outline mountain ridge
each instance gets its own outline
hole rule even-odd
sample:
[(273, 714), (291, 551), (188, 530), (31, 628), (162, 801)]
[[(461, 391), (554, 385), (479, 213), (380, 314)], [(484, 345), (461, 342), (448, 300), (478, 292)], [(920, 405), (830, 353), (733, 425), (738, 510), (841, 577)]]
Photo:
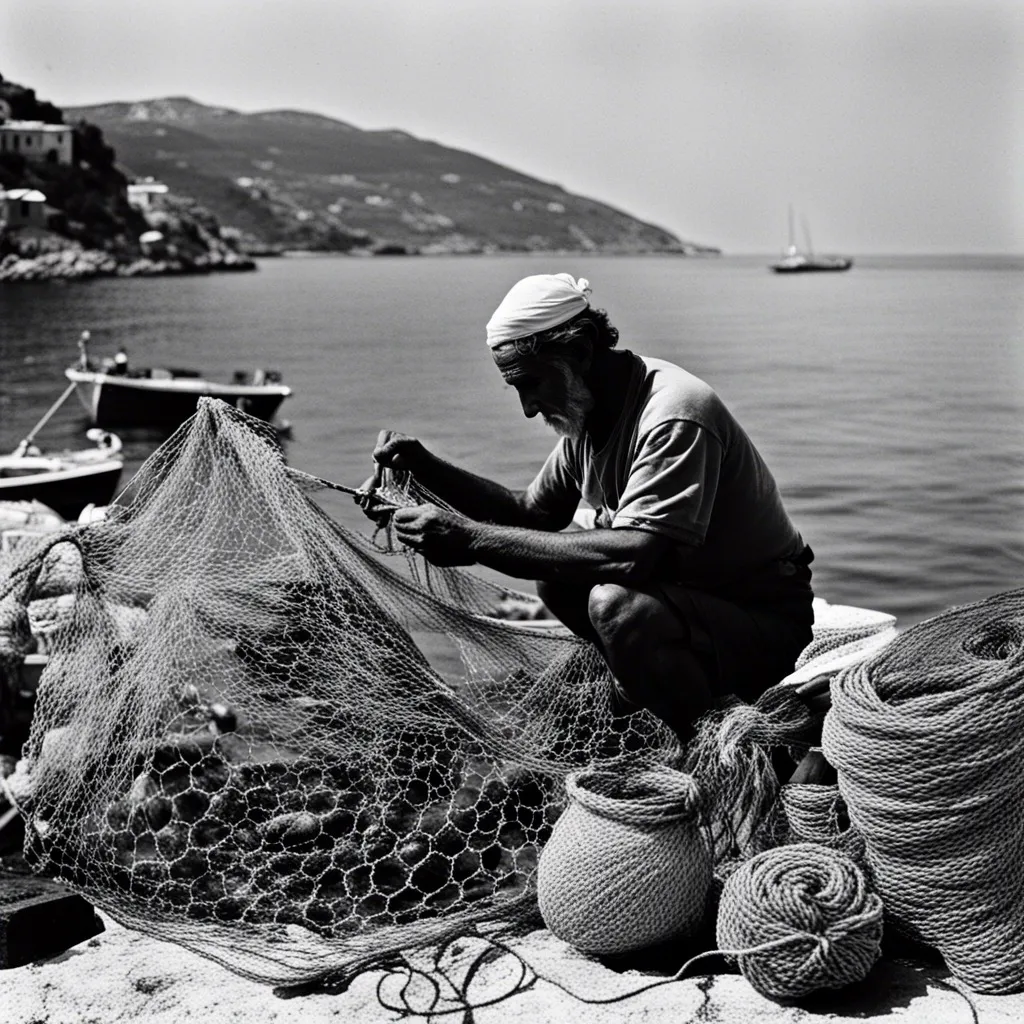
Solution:
[(181, 96), (65, 107), (66, 115), (98, 125), (117, 152), (118, 164), (132, 176), (158, 178), (176, 192), (191, 195), (223, 223), (237, 228), (250, 251), (298, 248), (326, 251), (421, 254), (560, 251), (621, 253), (717, 254), (716, 247), (681, 241), (675, 234), (598, 200), (576, 194), (474, 153), (416, 136), (399, 128), (363, 129), (328, 115), (282, 107), (247, 113)]

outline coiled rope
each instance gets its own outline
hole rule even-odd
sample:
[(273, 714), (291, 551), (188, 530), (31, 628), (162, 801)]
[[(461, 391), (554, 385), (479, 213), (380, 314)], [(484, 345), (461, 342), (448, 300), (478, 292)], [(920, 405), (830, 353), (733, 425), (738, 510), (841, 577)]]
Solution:
[(812, 843), (799, 843), (770, 849), (746, 861), (727, 879), (722, 893), (717, 924), (717, 944), (737, 957), (742, 973), (757, 991), (770, 998), (788, 1000), (820, 990), (841, 988), (864, 978), (880, 954), (884, 911), (880, 898), (869, 889), (863, 873), (846, 855)]
[[(727, 948), (705, 951), (691, 958), (671, 976), (653, 980), (626, 992), (603, 998), (579, 994), (529, 964), (504, 941), (465, 935), (439, 947), (429, 972), (406, 964), (380, 977), (377, 988), (378, 1002), (401, 1017), (423, 1016), (433, 1018), (492, 1006), (532, 989), (543, 980), (585, 1006), (609, 1005), (629, 1000), (658, 987), (682, 981), (698, 964), (719, 957), (737, 958), (743, 975), (763, 994), (776, 999), (787, 999), (822, 988), (837, 988), (863, 978), (879, 955), (883, 910), (879, 898), (868, 890), (861, 871), (844, 855), (807, 843), (765, 852), (743, 865), (730, 881), (719, 916), (719, 945)], [(501, 961), (505, 969), (489, 982), (479, 976), (483, 966)]]
[(626, 953), (695, 932), (703, 919), (712, 877), (710, 844), (700, 825), (701, 789), (691, 776), (661, 765), (630, 777), (618, 772), (590, 770), (570, 774), (565, 781), (569, 805), (558, 820), (539, 860), (537, 881), (539, 908), (545, 923), (554, 934), (582, 951), (598, 954)]
[(836, 785), (809, 783), (787, 783), (780, 788), (776, 805), (755, 837), (756, 852), (786, 844), (813, 843), (834, 849), (847, 855), (860, 867), (864, 867), (864, 841), (856, 829), (850, 827), (845, 804)]
[(1002, 993), (1024, 990), (1024, 800), (1024, 589), (947, 611), (906, 631), (871, 661), (842, 671), (832, 682), (832, 708), (825, 721), (822, 746), (827, 759), (838, 769), (840, 786), (852, 823), (864, 837), (868, 862), (880, 894), (896, 924), (939, 949), (952, 973), (977, 992)]

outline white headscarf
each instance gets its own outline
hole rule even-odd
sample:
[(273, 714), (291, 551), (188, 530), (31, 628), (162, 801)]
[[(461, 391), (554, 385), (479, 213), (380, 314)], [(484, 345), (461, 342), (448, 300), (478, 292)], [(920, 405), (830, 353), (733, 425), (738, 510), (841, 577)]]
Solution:
[(589, 307), (590, 284), (583, 277), (577, 281), (567, 273), (528, 276), (519, 281), (511, 288), (495, 311), (487, 325), (487, 344), (492, 349), (501, 344), (558, 326)]

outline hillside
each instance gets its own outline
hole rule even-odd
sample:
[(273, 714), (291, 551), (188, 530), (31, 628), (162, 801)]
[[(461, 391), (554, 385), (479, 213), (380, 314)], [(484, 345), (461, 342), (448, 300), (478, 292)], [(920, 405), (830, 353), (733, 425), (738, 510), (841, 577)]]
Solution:
[[(6, 222), (0, 210), (0, 281), (99, 276), (207, 272), (213, 270), (255, 269), (254, 261), (236, 251), (229, 238), (224, 239), (218, 219), (186, 192), (173, 198), (158, 219), (129, 205), (127, 192), (128, 180), (116, 162), (116, 154), (99, 127), (36, 97), (34, 89), (0, 78), (0, 121), (39, 122), (45, 125), (69, 124), (72, 136), (69, 160), (33, 157), (27, 148), (22, 151), (5, 148), (0, 154), (0, 191), (24, 188), (41, 193), (45, 200), (43, 215), (30, 222)], [(144, 245), (139, 237), (159, 227), (161, 238), (159, 248)]]
[(158, 178), (174, 191), (192, 196), (225, 224), (239, 230), (250, 250), (263, 247), (347, 251), (438, 253), (566, 250), (611, 253), (714, 253), (714, 248), (681, 241), (665, 229), (638, 220), (614, 208), (472, 154), (418, 138), (399, 130), (364, 130), (324, 116), (285, 110), (245, 113), (178, 98), (66, 108), (66, 115), (96, 124), (117, 153), (118, 164), (129, 176)]

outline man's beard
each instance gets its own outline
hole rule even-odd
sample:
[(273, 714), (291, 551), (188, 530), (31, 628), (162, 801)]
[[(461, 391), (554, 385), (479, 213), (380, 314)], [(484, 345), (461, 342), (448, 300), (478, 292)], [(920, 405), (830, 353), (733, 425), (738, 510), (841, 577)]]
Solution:
[(593, 394), (583, 381), (564, 364), (559, 364), (565, 387), (564, 408), (559, 413), (542, 414), (545, 423), (559, 435), (574, 440), (581, 439), (585, 431), (587, 416), (594, 406)]

